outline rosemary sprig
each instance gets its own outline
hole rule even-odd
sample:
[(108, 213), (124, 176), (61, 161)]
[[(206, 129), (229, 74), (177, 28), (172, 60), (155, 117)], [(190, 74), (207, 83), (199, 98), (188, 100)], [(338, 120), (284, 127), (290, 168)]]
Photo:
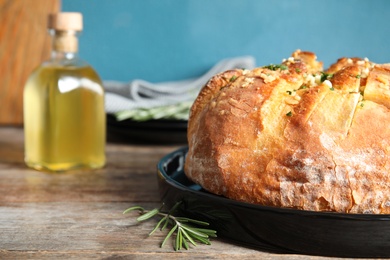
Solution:
[(125, 210), (122, 214), (125, 214), (131, 211), (137, 210), (140, 215), (137, 219), (137, 221), (143, 221), (148, 220), (156, 216), (162, 217), (154, 228), (149, 234), (149, 236), (153, 234), (156, 230), (160, 229), (162, 231), (170, 225), (172, 226), (165, 238), (161, 244), (161, 248), (165, 245), (169, 238), (176, 232), (176, 237), (174, 240), (174, 250), (177, 251), (183, 249), (189, 250), (189, 243), (197, 247), (196, 241), (198, 241), (205, 244), (210, 245), (210, 237), (216, 237), (216, 231), (210, 229), (197, 227), (200, 226), (208, 226), (210, 223), (189, 218), (184, 217), (180, 217), (172, 215), (180, 204), (182, 202), (178, 202), (167, 212), (162, 212), (162, 207), (150, 210), (146, 210), (142, 207), (138, 206), (131, 207)]
[(140, 108), (129, 110), (121, 111), (116, 113), (115, 116), (118, 121), (129, 119), (136, 121), (159, 120), (159, 119), (178, 120), (188, 120), (189, 114), (190, 109), (193, 102), (189, 101), (187, 102), (183, 102), (171, 105), (160, 106), (151, 108)]

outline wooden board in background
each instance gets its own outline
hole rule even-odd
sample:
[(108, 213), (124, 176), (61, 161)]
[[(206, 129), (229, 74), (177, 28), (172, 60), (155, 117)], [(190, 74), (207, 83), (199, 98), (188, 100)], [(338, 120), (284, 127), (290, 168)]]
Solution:
[(50, 37), (47, 32), (47, 17), (49, 13), (60, 11), (60, 0), (0, 0), (0, 125), (21, 125), (23, 122), (23, 91), (26, 80), (34, 68), (50, 56), (51, 49), (50, 42)]

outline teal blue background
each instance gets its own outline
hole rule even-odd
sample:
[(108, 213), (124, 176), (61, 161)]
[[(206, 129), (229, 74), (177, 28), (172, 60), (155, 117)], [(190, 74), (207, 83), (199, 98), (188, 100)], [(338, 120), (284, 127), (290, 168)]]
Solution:
[(136, 78), (155, 82), (184, 79), (199, 76), (220, 60), (225, 58), (248, 55), (254, 56), (258, 66), (281, 62), (282, 58), (288, 58), (295, 49), (314, 51), (326, 67), (342, 56), (353, 56), (366, 57), (375, 62), (381, 63), (390, 62), (390, 0), (277, 0), (100, 0), (62, 0), (62, 10), (82, 12), (84, 16), (84, 30), (80, 39), (80, 56), (94, 66), (104, 80), (129, 81)]

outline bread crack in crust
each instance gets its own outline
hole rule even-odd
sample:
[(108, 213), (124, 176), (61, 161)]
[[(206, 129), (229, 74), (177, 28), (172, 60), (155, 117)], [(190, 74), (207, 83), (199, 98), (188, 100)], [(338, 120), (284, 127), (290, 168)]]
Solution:
[(387, 126), (390, 121), (390, 64), (375, 64), (367, 59), (353, 58), (341, 58), (325, 71), (314, 53), (297, 50), (280, 64), (261, 67), (250, 70), (237, 69), (224, 72), (214, 76), (202, 89), (192, 107), (188, 127), (188, 141), (189, 149), (185, 164), (185, 172), (188, 177), (210, 192), (236, 200), (270, 206), (292, 208), (305, 210), (356, 213), (390, 213), (390, 127)]

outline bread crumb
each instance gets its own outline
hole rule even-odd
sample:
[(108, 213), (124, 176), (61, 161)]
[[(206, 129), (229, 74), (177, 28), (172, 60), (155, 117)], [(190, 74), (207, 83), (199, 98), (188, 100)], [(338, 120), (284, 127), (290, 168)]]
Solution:
[(329, 87), (332, 88), (333, 86), (331, 81), (327, 80), (326, 79), (323, 83)]
[(259, 76), (263, 79), (265, 83), (269, 83), (273, 81), (278, 77), (277, 72), (273, 71), (268, 71), (267, 69), (267, 73), (265, 73), (261, 72)]
[(295, 105), (299, 104), (299, 100), (294, 97), (290, 97), (286, 99), (285, 102), (286, 104), (291, 105)]
[(245, 88), (254, 83), (254, 78), (248, 78), (250, 77), (246, 78), (245, 79), (245, 80), (243, 84), (242, 83), (241, 88)]
[(365, 61), (363, 60), (359, 60), (361, 61), (357, 61), (357, 65), (365, 65)]
[(370, 72), (369, 68), (364, 68), (366, 69), (362, 70), (361, 77), (365, 78), (368, 77), (369, 72)]

